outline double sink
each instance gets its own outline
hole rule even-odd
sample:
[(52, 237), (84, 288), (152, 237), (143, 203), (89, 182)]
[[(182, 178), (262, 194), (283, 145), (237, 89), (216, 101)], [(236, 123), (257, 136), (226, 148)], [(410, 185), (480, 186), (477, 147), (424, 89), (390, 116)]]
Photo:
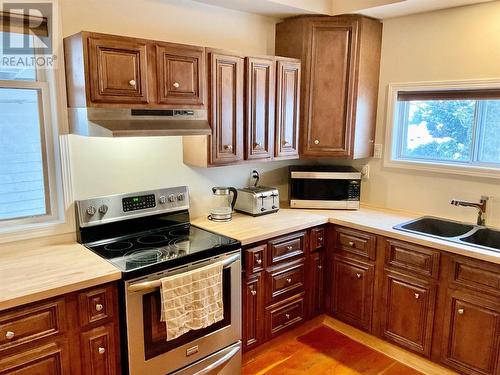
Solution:
[(461, 244), (474, 246), (482, 249), (500, 252), (500, 231), (482, 226), (470, 224), (438, 218), (426, 216), (411, 221), (399, 224), (393, 227), (394, 229), (436, 238), (447, 241)]

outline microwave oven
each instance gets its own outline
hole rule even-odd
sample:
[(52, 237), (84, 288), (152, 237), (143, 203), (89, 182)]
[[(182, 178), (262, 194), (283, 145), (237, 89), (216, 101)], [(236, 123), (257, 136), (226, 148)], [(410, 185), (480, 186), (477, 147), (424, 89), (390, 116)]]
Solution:
[(359, 209), (360, 203), (361, 172), (351, 167), (345, 166), (289, 166), (289, 192), (290, 208), (334, 209), (341, 209), (352, 210)]

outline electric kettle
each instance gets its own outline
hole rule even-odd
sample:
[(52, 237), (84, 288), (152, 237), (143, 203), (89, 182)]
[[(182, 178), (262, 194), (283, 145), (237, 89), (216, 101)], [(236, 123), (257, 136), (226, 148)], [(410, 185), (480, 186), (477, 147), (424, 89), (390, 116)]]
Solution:
[[(212, 190), (213, 194), (212, 199), (212, 205), (208, 219), (213, 221), (224, 222), (232, 220), (232, 213), (236, 202), (237, 196), (237, 190), (233, 187), (213, 187)], [(231, 199), (231, 193), (233, 194)]]

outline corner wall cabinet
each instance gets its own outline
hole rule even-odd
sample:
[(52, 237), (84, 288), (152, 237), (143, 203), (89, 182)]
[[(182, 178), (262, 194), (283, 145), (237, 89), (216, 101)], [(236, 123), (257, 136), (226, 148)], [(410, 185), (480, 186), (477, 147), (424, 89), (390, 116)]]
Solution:
[(382, 25), (378, 20), (356, 15), (334, 16), (307, 16), (290, 18), (278, 24), (276, 28), (276, 54), (301, 59), (304, 65), (302, 71), (300, 155), (307, 157), (338, 157), (355, 159), (372, 156), (376, 117), (381, 44)]

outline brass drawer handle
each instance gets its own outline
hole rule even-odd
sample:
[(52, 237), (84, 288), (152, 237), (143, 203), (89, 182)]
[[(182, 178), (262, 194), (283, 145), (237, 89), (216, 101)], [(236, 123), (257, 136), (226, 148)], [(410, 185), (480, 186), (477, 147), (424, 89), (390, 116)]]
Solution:
[(7, 331), (5, 335), (6, 339), (10, 340), (14, 338), (15, 334), (13, 331)]
[(464, 309), (458, 309), (457, 313), (458, 311), (458, 314), (463, 315), (464, 313)]
[(136, 86), (136, 81), (133, 79), (132, 79), (128, 82), (130, 86)]
[(361, 279), (362, 275), (360, 273), (356, 273), (356, 277), (359, 279)]
[(173, 85), (174, 88), (179, 88), (180, 86), (180, 84), (178, 82), (174, 82)]
[(287, 245), (287, 250), (291, 251), (293, 248), (293, 246), (289, 245), (288, 247)]
[(318, 145), (320, 142), (319, 140), (314, 140), (314, 144)]
[(252, 297), (253, 295), (254, 297), (257, 293), (257, 291), (253, 290), (251, 290)]
[(233, 150), (233, 146), (231, 145), (225, 145), (224, 148), (225, 149), (229, 151), (232, 151)]
[(104, 308), (104, 306), (103, 305), (98, 303), (98, 304), (95, 305), (95, 310), (99, 312), (103, 310)]
[(355, 247), (355, 243), (353, 241), (349, 241), (348, 244), (349, 246), (354, 247)]
[(318, 241), (321, 242), (323, 241), (323, 237), (318, 237)]
[(419, 293), (415, 293), (415, 295), (414, 293), (415, 299), (419, 299), (420, 297)]
[(285, 316), (285, 317), (288, 321), (290, 318), (290, 314), (286, 313)]
[(263, 264), (262, 263), (262, 259), (256, 259), (256, 263), (259, 265)]
[(106, 351), (104, 347), (99, 347), (98, 349), (98, 353), (101, 355), (103, 355)]
[(289, 285), (292, 281), (292, 279), (290, 278), (286, 278), (286, 281)]

